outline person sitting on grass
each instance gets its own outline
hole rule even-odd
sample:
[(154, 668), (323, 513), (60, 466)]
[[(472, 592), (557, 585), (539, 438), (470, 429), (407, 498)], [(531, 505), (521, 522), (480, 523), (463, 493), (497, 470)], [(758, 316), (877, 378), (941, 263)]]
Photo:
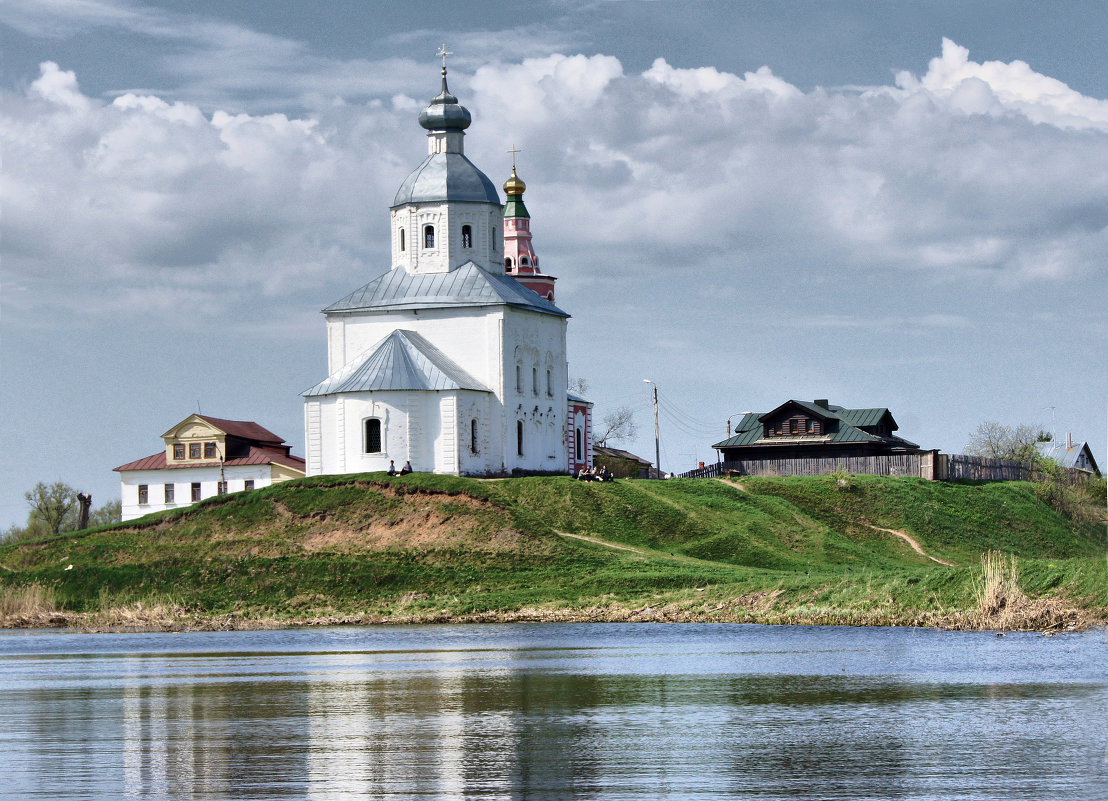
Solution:
[(411, 465), (410, 460), (406, 460), (405, 464), (400, 471), (400, 475), (405, 475), (413, 472), (413, 469)]
[(387, 475), (392, 476), (396, 476), (398, 473), (393, 460), (390, 460), (389, 466), (387, 471)]

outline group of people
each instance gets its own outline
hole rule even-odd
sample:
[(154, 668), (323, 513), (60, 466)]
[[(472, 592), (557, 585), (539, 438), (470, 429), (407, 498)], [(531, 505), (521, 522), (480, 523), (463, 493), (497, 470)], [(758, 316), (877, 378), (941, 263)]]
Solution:
[(614, 480), (614, 476), (606, 466), (597, 467), (598, 466), (586, 467), (581, 469), (577, 476), (577, 480), (584, 481), (601, 481), (606, 482)]
[(414, 472), (409, 459), (404, 465), (400, 470), (396, 469), (394, 461), (390, 460), (389, 467), (387, 471), (387, 475), (391, 476), (404, 475)]

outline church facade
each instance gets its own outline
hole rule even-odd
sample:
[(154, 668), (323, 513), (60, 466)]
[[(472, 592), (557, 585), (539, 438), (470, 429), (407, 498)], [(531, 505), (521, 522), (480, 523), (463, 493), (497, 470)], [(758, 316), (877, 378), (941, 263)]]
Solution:
[[(441, 92), (418, 117), (430, 144), (427, 158), (402, 182), (389, 211), (392, 269), (324, 309), (328, 347), (328, 377), (304, 393), (307, 475), (355, 473), (380, 470), (409, 461), (416, 471), (466, 475), (573, 472), (591, 461), (591, 403), (567, 394), (566, 328), (569, 315), (554, 304), (553, 277), (538, 272), (523, 195), (525, 187), (514, 171), (504, 187), (510, 202), (502, 206), (496, 187), (464, 154), (463, 140), (472, 116), (448, 90), (444, 64)], [(526, 271), (519, 271), (521, 255), (526, 258)]]

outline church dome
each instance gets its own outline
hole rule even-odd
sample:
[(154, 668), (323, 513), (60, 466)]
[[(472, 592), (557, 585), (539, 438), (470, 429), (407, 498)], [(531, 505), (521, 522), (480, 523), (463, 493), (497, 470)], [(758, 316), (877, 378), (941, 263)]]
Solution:
[(526, 184), (517, 176), (515, 167), (513, 166), (512, 174), (503, 186), (504, 192), (508, 195), (522, 195), (526, 188)]
[(419, 115), (419, 122), (422, 127), (428, 130), (465, 130), (471, 123), (472, 119), (469, 111), (463, 106), (459, 104), (457, 97), (451, 94), (447, 86), (446, 71), (444, 66), (442, 77), (442, 90)]
[(436, 153), (431, 155), (405, 179), (394, 198), (393, 207), (411, 203), (454, 201), (486, 202), (500, 205), (500, 199), (495, 186), (489, 178), (461, 153)]

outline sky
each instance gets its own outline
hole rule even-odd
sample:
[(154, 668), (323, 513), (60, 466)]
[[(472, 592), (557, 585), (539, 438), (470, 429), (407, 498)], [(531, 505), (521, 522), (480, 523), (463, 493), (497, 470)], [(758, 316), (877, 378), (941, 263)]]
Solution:
[(508, 177), (515, 145), (537, 252), (570, 319), (568, 338), (570, 376), (587, 380), (598, 420), (623, 405), (635, 410), (640, 434), (621, 446), (653, 459), (652, 379), (659, 389), (662, 469), (680, 472), (712, 460), (731, 416), (821, 397), (846, 407), (889, 407), (906, 440), (957, 454), (982, 421), (1035, 425), (1089, 442), (1102, 468), (1106, 462), (1108, 255), (1108, 73), (1103, 46), (1108, 4), (1101, 2), (575, 2), (295, 2), (291, 0), (6, 0), (0, 4), (0, 198), (0, 528), (26, 521), (25, 489), (58, 479), (93, 494), (95, 506), (120, 497), (115, 467), (161, 450), (160, 435), (192, 412), (260, 422), (304, 453), (302, 391), (327, 376), (323, 307), (389, 269), (388, 207), (398, 186), (426, 154), (417, 112), (439, 91), (439, 45), (447, 44), (450, 88), (473, 115), (465, 152), (499, 187)]

